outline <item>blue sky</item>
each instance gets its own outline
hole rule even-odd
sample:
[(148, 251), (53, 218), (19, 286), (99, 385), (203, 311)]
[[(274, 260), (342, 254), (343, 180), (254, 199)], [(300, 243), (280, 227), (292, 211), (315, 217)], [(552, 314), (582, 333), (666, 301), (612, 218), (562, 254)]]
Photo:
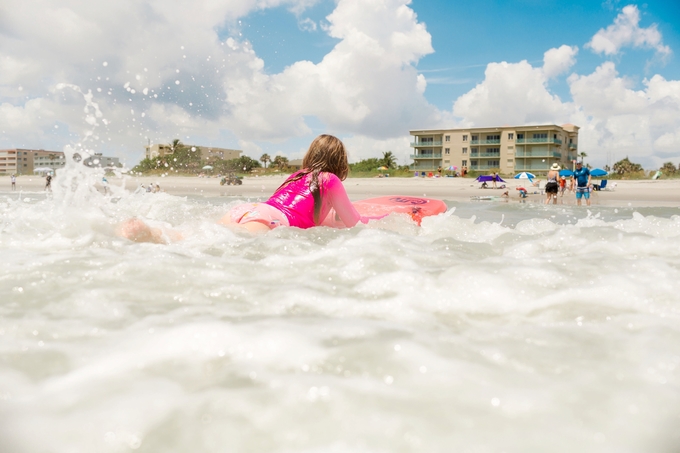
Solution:
[(161, 6), (151, 1), (126, 0), (93, 8), (86, 0), (73, 0), (67, 5), (54, 5), (47, 0), (28, 2), (6, 0), (0, 10), (0, 82), (0, 148), (18, 147), (56, 149), (69, 145), (88, 151), (119, 155), (133, 165), (141, 158), (144, 145), (180, 138), (188, 143), (241, 149), (255, 159), (264, 153), (300, 157), (316, 134), (328, 132), (344, 138), (353, 161), (393, 151), (402, 163), (409, 163), (408, 129), (534, 123), (573, 123), (581, 126), (580, 143), (597, 166), (627, 156), (651, 169), (669, 160), (680, 164), (680, 2), (498, 1), (456, 2), (433, 0), (233, 0), (217, 3), (206, 0)]

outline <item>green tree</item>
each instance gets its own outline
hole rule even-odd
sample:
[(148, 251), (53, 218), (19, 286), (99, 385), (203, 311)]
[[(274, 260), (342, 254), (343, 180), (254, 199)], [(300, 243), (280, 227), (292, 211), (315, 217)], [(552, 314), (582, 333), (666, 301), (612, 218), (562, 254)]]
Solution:
[(382, 162), (382, 166), (384, 166), (388, 168), (396, 168), (397, 166), (396, 162), (396, 158), (392, 152), (388, 151), (383, 153)]
[(663, 164), (663, 165), (660, 169), (661, 172), (666, 175), (673, 175), (678, 172), (678, 168), (671, 162), (667, 162)]
[(351, 171), (360, 172), (366, 172), (375, 170), (379, 167), (383, 165), (382, 159), (374, 158), (365, 159), (360, 161), (356, 163), (350, 164)]
[(589, 156), (584, 152), (580, 152), (582, 153), (579, 153), (579, 155), (581, 158), (581, 162), (584, 162), (585, 157)]
[(628, 157), (627, 157), (617, 162), (613, 165), (613, 170), (616, 174), (623, 175), (642, 172), (643, 170), (642, 166), (639, 164), (631, 162)]
[(276, 155), (272, 161), (272, 164), (276, 166), (277, 168), (282, 169), (286, 168), (288, 165), (289, 161), (287, 157), (279, 155)]
[(272, 161), (269, 155), (265, 153), (265, 154), (262, 155), (259, 160), (264, 164), (264, 168), (267, 168), (267, 163)]

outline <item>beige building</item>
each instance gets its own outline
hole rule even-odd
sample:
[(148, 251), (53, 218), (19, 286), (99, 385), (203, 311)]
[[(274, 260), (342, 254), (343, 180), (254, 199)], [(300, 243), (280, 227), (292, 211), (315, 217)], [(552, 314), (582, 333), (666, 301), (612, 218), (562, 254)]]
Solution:
[(87, 158), (83, 160), (83, 165), (91, 167), (122, 167), (118, 157), (113, 157), (105, 156), (101, 153), (95, 153), (94, 155)]
[(63, 152), (57, 151), (36, 150), (24, 149), (9, 149), (7, 150), (0, 150), (0, 174), (15, 174), (19, 175), (33, 174), (36, 169), (47, 169), (56, 170), (65, 166), (65, 157)]
[[(201, 159), (208, 161), (214, 159), (219, 159), (230, 160), (239, 158), (242, 152), (241, 150), (227, 149), (212, 147), (193, 145), (183, 145), (188, 148), (195, 147), (201, 151)], [(155, 144), (145, 146), (145, 157), (151, 159), (157, 157), (161, 157), (168, 154), (172, 154), (172, 149), (170, 144)]]
[(496, 171), (503, 174), (511, 174), (524, 171), (535, 173), (546, 173), (553, 163), (558, 163), (563, 167), (571, 167), (572, 161), (576, 159), (578, 146), (578, 133), (579, 127), (571, 124), (565, 124), (561, 126), (552, 125), (512, 126), (476, 128), (430, 130), (412, 130), (409, 134), (415, 137), (411, 145), (415, 152), (410, 156), (414, 161), (410, 169), (418, 171), (434, 171), (440, 166), (445, 169), (454, 166), (459, 170), (465, 166), (471, 171), (487, 172)]

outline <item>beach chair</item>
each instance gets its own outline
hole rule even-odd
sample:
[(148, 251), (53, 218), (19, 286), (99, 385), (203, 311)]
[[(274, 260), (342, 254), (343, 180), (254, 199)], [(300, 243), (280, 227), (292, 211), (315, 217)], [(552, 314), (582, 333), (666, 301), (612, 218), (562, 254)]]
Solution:
[(594, 184), (593, 187), (596, 191), (606, 190), (607, 184), (607, 180), (602, 180), (600, 184)]

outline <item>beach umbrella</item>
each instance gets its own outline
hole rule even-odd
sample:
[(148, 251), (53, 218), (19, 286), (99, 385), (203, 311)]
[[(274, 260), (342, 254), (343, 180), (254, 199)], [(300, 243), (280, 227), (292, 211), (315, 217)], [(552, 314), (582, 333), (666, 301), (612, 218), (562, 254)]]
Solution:
[(608, 172), (604, 170), (597, 168), (590, 170), (590, 173), (592, 177), (600, 177), (607, 176), (608, 174)]
[(377, 170), (381, 171), (388, 170), (388, 167), (384, 166), (380, 166), (382, 167), (378, 167)]
[(453, 171), (457, 170), (457, 166), (449, 166), (448, 169), (449, 171)]
[(201, 168), (204, 170), (212, 170), (213, 168), (212, 166), (208, 165), (205, 166)]
[(530, 180), (530, 181), (536, 177), (534, 174), (527, 172), (521, 172), (514, 176), (514, 179), (526, 179)]
[(559, 175), (562, 176), (569, 177), (573, 175), (573, 173), (571, 170), (567, 169), (563, 169), (559, 171)]
[(34, 173), (49, 173), (54, 172), (54, 169), (47, 167), (38, 167), (33, 170)]

